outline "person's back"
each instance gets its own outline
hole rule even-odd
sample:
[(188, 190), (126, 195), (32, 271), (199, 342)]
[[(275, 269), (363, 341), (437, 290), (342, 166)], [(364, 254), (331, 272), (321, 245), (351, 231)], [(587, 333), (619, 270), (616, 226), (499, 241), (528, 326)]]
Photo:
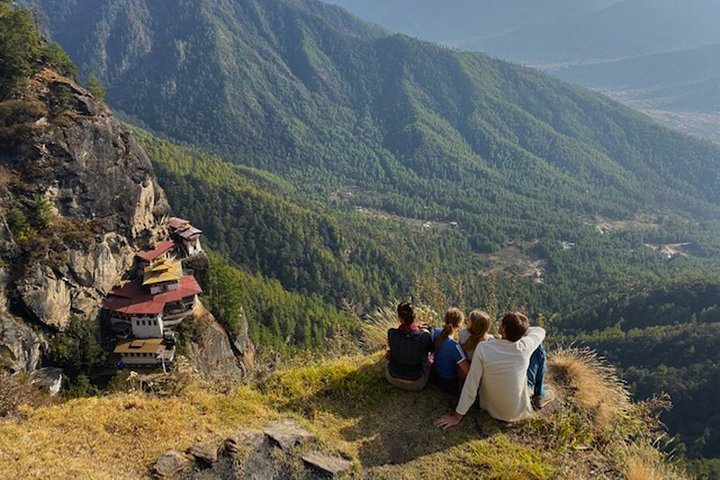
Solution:
[(444, 327), (435, 329), (433, 333), (434, 357), (431, 380), (444, 391), (451, 394), (457, 394), (460, 383), (467, 373), (469, 366), (465, 353), (454, 337), (464, 321), (464, 314), (459, 308), (449, 308), (444, 317)]
[(388, 330), (388, 341), (390, 352), (391, 352), (388, 364), (388, 369), (390, 373), (394, 378), (406, 380), (418, 380), (423, 374), (423, 366), (432, 347), (432, 340), (429, 331), (421, 328), (411, 329), (392, 328)]
[(472, 363), (480, 362), (482, 366), (482, 378), (478, 391), (480, 407), (496, 419), (512, 422), (529, 417), (533, 412), (531, 400), (527, 390), (527, 372), (529, 360), (533, 353), (545, 337), (545, 331), (538, 327), (529, 327), (525, 337), (515, 342), (504, 339), (495, 339), (481, 343), (476, 347)]
[[(433, 365), (433, 372), (444, 380), (457, 381), (458, 377), (458, 364), (466, 359), (465, 355), (459, 343), (453, 337), (447, 337), (435, 351)], [(436, 328), (433, 334), (433, 340), (438, 339), (444, 329)]]
[(386, 354), (387, 365), (385, 371), (386, 378), (390, 384), (402, 389), (412, 391), (418, 391), (423, 389), (429, 380), (430, 372), (428, 361), (428, 355), (432, 348), (432, 341), (429, 326), (415, 324), (415, 314), (413, 306), (408, 302), (403, 302), (398, 305), (397, 313), (400, 324), (398, 328), (390, 328), (387, 334), (388, 342)]
[[(519, 312), (508, 312), (502, 318), (499, 332), (502, 339), (494, 339), (478, 344), (458, 403), (454, 413), (440, 417), (435, 421), (435, 425), (442, 428), (450, 428), (460, 423), (479, 395), (479, 406), (497, 420), (512, 422), (531, 417), (533, 410), (530, 391), (542, 390), (542, 375), (537, 375), (536, 370), (544, 370), (544, 364), (535, 365), (531, 368), (531, 359), (542, 343), (545, 337), (545, 330), (539, 327), (529, 327), (527, 317)], [(535, 371), (533, 375), (528, 374), (530, 370)]]

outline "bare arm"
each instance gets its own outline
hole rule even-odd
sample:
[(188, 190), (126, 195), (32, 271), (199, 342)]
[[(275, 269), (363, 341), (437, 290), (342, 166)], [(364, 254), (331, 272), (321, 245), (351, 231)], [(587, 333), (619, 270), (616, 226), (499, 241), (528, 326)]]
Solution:
[(469, 372), (470, 368), (470, 362), (466, 359), (465, 359), (460, 362), (457, 365), (462, 375), (461, 374), (461, 379), (462, 379), (466, 378)]
[(469, 409), (476, 400), (480, 383), (483, 375), (483, 360), (480, 354), (480, 349), (476, 349), (473, 361), (470, 365), (469, 371), (455, 412), (451, 414), (440, 417), (434, 423), (435, 426), (445, 429), (453, 427), (460, 423)]

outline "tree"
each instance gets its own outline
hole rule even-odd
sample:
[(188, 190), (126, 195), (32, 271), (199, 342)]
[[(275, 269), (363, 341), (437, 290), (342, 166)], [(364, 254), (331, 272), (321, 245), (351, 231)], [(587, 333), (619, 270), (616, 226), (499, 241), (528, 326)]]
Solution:
[(94, 73), (90, 73), (87, 79), (87, 87), (91, 94), (99, 100), (104, 100), (106, 94), (106, 90), (98, 77)]

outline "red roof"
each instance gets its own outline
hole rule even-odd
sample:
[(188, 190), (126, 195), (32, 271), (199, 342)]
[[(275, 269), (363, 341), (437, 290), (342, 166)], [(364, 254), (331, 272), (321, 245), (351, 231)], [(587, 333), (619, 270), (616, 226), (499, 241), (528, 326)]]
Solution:
[(105, 309), (131, 315), (135, 314), (146, 315), (155, 315), (163, 312), (164, 308), (167, 303), (179, 301), (187, 297), (202, 293), (202, 290), (195, 279), (192, 275), (182, 276), (177, 290), (151, 295), (148, 289), (144, 287), (137, 281), (130, 282), (123, 286), (112, 291), (109, 298), (105, 302), (103, 306)]
[(199, 235), (203, 232), (202, 231), (194, 227), (190, 226), (189, 228), (176, 232), (180, 237), (187, 240)]
[(142, 251), (137, 253), (137, 257), (145, 261), (149, 262), (153, 261), (162, 255), (171, 250), (175, 247), (175, 243), (172, 241), (162, 241), (157, 243), (154, 249)]
[(168, 226), (173, 229), (176, 230), (180, 228), (189, 223), (191, 223), (189, 221), (181, 218), (175, 217), (171, 217), (168, 221)]

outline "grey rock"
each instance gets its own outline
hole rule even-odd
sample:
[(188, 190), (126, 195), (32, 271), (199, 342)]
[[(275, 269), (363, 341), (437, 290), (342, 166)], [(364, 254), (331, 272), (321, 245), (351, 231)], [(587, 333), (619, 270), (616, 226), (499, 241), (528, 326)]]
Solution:
[(324, 473), (334, 476), (346, 471), (351, 468), (352, 462), (339, 457), (327, 455), (318, 451), (313, 451), (302, 456), (303, 461), (312, 467), (319, 470)]
[(243, 370), (239, 367), (238, 362), (232, 349), (226, 332), (213, 316), (202, 304), (198, 304), (192, 319), (186, 320), (195, 322), (196, 334), (188, 345), (188, 357), (191, 363), (200, 374), (206, 378), (223, 380), (238, 381), (242, 379), (244, 375)]
[(264, 427), (263, 431), (267, 435), (280, 446), (283, 451), (288, 451), (315, 438), (313, 434), (301, 427), (299, 423), (291, 419), (284, 419), (271, 422)]
[[(0, 152), (0, 175), (22, 188), (10, 188), (0, 181), (0, 267), (14, 273), (12, 281), (0, 279), (0, 304), (4, 305), (9, 297), (17, 300), (15, 314), (40, 323), (50, 331), (62, 331), (74, 315), (85, 321), (96, 321), (105, 295), (132, 265), (135, 252), (152, 241), (165, 236), (164, 218), (170, 213), (167, 201), (153, 174), (151, 162), (122, 123), (113, 118), (105, 106), (77, 84), (49, 70), (36, 75), (19, 97), (38, 109), (37, 118), (16, 117), (31, 124), (33, 128), (22, 128)], [(38, 366), (41, 342), (32, 330), (18, 326), (18, 319), (0, 311), (0, 355), (9, 360), (12, 369), (31, 370)], [(50, 210), (55, 216), (47, 227), (35, 229), (31, 264), (24, 259), (23, 245), (8, 227), (8, 213), (17, 210), (29, 215), (39, 194), (51, 201)], [(53, 92), (61, 90), (68, 96), (69, 109), (58, 112)]]
[(173, 450), (171, 450), (164, 453), (158, 458), (153, 467), (153, 475), (160, 478), (171, 478), (191, 466), (192, 462), (192, 457), (181, 452)]
[(21, 320), (2, 311), (2, 306), (0, 306), (0, 366), (8, 369), (14, 372), (30, 372), (36, 369), (40, 365), (41, 359), (41, 350), (45, 343), (44, 339)]
[(122, 271), (122, 265), (118, 265), (118, 262), (114, 256), (107, 241), (103, 240), (102, 242), (91, 245), (86, 251), (80, 250), (72, 250), (67, 253), (69, 261), (68, 265), (80, 285), (87, 287), (93, 287), (105, 292), (109, 291), (112, 287), (114, 283), (119, 271)]
[(224, 445), (227, 452), (234, 454), (244, 449), (253, 450), (258, 450), (264, 445), (266, 437), (263, 431), (257, 430), (241, 430), (227, 438)]
[(51, 396), (56, 395), (60, 390), (62, 386), (63, 374), (62, 369), (47, 367), (32, 372), (31, 379), (32, 384), (48, 390)]
[(5, 290), (8, 279), (7, 272), (0, 267), (0, 368), (6, 368), (13, 372), (31, 372), (39, 366), (41, 359), (41, 350), (45, 343), (44, 339), (24, 322), (10, 313), (8, 309)]
[(188, 454), (193, 456), (196, 460), (203, 464), (208, 465), (212, 465), (218, 461), (218, 452), (216, 447), (206, 444), (196, 443), (191, 446), (187, 451)]
[(72, 287), (62, 278), (57, 278), (54, 272), (49, 267), (37, 264), (18, 287), (18, 291), (24, 304), (37, 320), (52, 328), (62, 330), (69, 324), (71, 304), (71, 293)]
[(242, 309), (238, 319), (239, 329), (238, 333), (235, 336), (232, 345), (236, 351), (236, 353), (241, 360), (245, 370), (251, 370), (254, 366), (255, 348), (250, 338), (248, 320), (244, 309)]

